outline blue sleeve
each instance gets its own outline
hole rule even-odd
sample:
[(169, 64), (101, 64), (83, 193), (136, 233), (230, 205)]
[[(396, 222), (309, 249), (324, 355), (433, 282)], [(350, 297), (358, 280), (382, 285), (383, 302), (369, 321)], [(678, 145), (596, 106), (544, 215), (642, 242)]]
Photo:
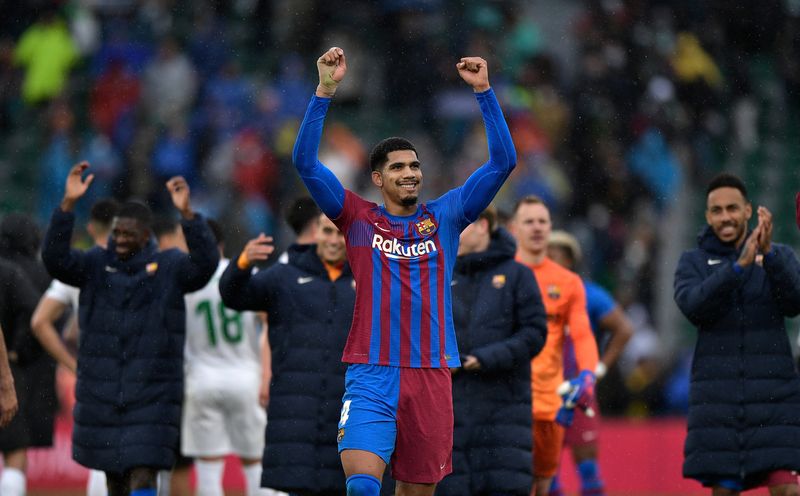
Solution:
[(491, 202), (516, 165), (516, 154), (510, 132), (499, 104), (492, 88), (484, 92), (475, 94), (479, 104), (486, 131), (489, 155), (489, 160), (474, 172), (467, 180), (460, 190), (460, 198), (464, 216), (469, 222), (474, 222), (480, 214)]
[(615, 308), (615, 303), (612, 297), (605, 289), (598, 285), (584, 280), (587, 302), (587, 308), (590, 319), (593, 325), (601, 320), (611, 312)]
[(314, 95), (311, 100), (299, 129), (293, 152), (293, 161), (304, 183), (315, 201), (325, 215), (332, 219), (337, 218), (341, 213), (344, 205), (345, 191), (343, 186), (333, 173), (318, 160), (318, 151), (323, 129), (324, 121), (331, 99), (318, 97)]

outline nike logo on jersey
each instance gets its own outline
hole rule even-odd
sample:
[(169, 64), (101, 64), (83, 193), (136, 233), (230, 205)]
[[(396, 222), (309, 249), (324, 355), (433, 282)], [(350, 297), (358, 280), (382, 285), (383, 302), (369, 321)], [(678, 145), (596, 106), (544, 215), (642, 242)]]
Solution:
[(721, 263), (723, 261), (719, 259), (708, 259), (707, 261), (708, 265), (716, 265)]
[(107, 265), (105, 268), (106, 271), (110, 273), (116, 273), (117, 271), (117, 269), (113, 267)]
[(371, 247), (376, 248), (385, 254), (389, 259), (405, 259), (407, 260), (416, 259), (428, 254), (436, 252), (437, 248), (433, 240), (427, 240), (423, 242), (407, 244), (402, 243), (395, 238), (385, 238), (379, 234), (374, 234)]
[(377, 223), (374, 223), (375, 227), (376, 227), (380, 230), (384, 232), (390, 233), (391, 231), (391, 229), (387, 229), (382, 227)]
[(312, 281), (313, 279), (313, 277), (298, 277), (297, 282), (297, 283), (301, 285), (306, 284)]

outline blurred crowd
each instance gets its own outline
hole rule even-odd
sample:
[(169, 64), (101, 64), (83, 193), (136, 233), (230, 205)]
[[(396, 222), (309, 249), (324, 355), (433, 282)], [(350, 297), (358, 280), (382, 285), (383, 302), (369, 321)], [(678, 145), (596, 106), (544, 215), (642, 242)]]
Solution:
[(305, 192), (290, 159), (296, 131), (316, 82), (314, 59), (329, 45), (345, 47), (350, 69), (329, 117), (319, 156), (349, 188), (371, 198), (365, 159), (372, 143), (388, 135), (404, 135), (416, 144), (425, 172), (428, 199), (462, 182), (488, 156), (480, 116), (469, 91), (458, 78), (454, 65), (462, 55), (480, 55), (488, 59), (491, 77), (509, 121), (520, 162), (495, 204), (506, 211), (522, 194), (536, 194), (547, 200), (556, 227), (572, 231), (581, 241), (587, 256), (581, 271), (611, 290), (636, 324), (637, 333), (620, 364), (601, 388), (606, 413), (648, 415), (684, 411), (686, 398), (687, 359), (662, 356), (659, 334), (675, 329), (657, 329), (653, 322), (654, 282), (662, 238), (660, 225), (682, 188), (719, 170), (732, 154), (750, 152), (759, 144), (759, 106), (748, 60), (768, 56), (791, 104), (800, 88), (800, 3), (774, 0), (763, 2), (599, 0), (550, 1), (346, 0), (332, 3), (312, 0), (75, 0), (22, 2), (0, 2), (0, 201), (3, 212), (28, 211), (43, 225), (60, 200), (67, 171), (77, 160), (88, 160), (96, 177), (87, 205), (104, 196), (145, 198), (157, 210), (170, 205), (162, 183), (176, 174), (188, 178), (197, 209), (224, 222), (232, 252), (260, 232), (272, 233), (284, 245), (287, 229), (281, 219), (286, 205)]

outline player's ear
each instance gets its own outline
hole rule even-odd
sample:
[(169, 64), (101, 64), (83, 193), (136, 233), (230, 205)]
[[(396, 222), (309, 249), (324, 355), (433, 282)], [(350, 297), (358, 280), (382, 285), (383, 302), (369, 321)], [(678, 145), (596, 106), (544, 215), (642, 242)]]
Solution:
[(371, 173), (371, 177), (373, 184), (380, 188), (383, 186), (383, 181), (381, 172), (374, 170)]

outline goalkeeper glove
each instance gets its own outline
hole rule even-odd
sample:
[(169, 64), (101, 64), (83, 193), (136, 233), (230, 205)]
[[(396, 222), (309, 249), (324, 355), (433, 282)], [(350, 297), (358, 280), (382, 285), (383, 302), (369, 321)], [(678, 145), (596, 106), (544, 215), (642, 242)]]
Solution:
[(576, 406), (584, 410), (587, 416), (594, 417), (594, 412), (590, 405), (594, 396), (595, 375), (591, 372), (587, 370), (582, 370), (578, 376), (561, 384), (557, 391), (562, 398), (563, 403), (557, 414), (556, 421), (565, 427), (569, 427), (572, 423), (574, 419), (574, 410)]

